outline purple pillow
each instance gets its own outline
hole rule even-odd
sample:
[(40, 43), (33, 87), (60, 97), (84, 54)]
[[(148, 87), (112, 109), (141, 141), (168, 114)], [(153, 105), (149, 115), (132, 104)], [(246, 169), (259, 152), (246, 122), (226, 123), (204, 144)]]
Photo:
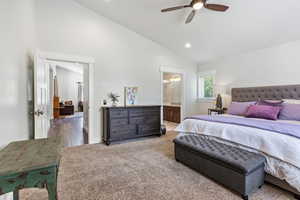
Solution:
[(246, 117), (251, 118), (257, 118), (273, 120), (277, 120), (278, 118), (279, 112), (280, 114), (281, 107), (270, 106), (264, 105), (250, 105), (248, 109), (246, 115)]
[(300, 121), (300, 104), (294, 104), (285, 103), (281, 105), (283, 106), (282, 107), (279, 117), (279, 119), (284, 120), (293, 120)]
[(246, 112), (247, 112), (249, 106), (251, 105), (255, 105), (257, 103), (255, 102), (232, 102), (228, 109), (228, 114), (234, 115), (245, 116)]
[(276, 106), (282, 106), (282, 105), (284, 101), (282, 100), (261, 100), (257, 102), (257, 105), (261, 105)]

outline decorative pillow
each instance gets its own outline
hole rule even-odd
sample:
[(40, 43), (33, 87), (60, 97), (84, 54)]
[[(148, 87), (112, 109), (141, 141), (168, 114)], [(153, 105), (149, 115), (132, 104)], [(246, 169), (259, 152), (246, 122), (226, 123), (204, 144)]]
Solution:
[(261, 100), (256, 104), (261, 105), (276, 106), (282, 106), (282, 103), (285, 101), (281, 100)]
[(294, 104), (285, 103), (281, 105), (283, 106), (282, 107), (279, 117), (279, 119), (284, 120), (293, 120), (300, 121), (300, 104)]
[(279, 112), (280, 114), (281, 107), (277, 106), (259, 105), (250, 105), (247, 111), (246, 116), (246, 117), (253, 118), (259, 118), (264, 119), (277, 120), (278, 118)]
[(249, 106), (251, 105), (255, 105), (257, 103), (255, 102), (232, 102), (228, 109), (228, 114), (234, 115), (245, 116), (246, 112), (247, 112)]
[(292, 99), (284, 99), (282, 100), (286, 103), (293, 104), (300, 104), (300, 100)]

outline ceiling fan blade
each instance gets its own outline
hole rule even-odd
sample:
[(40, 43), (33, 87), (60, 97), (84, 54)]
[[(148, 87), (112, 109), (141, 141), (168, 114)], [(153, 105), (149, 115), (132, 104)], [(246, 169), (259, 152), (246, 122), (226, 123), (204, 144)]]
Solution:
[(161, 12), (166, 12), (173, 11), (185, 8), (191, 7), (191, 5), (186, 5), (182, 6), (178, 6), (164, 9), (161, 10)]
[(196, 13), (196, 10), (193, 10), (189, 15), (185, 23), (188, 24), (192, 21)]
[(216, 4), (205, 4), (205, 6), (204, 4), (205, 8), (216, 11), (224, 12), (225, 11), (230, 7), (228, 6)]

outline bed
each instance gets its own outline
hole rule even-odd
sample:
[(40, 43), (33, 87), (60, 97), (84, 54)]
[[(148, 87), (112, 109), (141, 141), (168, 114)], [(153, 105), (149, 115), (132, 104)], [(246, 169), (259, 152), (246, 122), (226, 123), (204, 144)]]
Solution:
[[(225, 114), (216, 119), (210, 120), (206, 117), (196, 116), (185, 119), (175, 130), (182, 134), (189, 133), (195, 133), (208, 135), (217, 141), (262, 154), (266, 157), (267, 161), (265, 169), (267, 174), (266, 181), (278, 186), (293, 193), (299, 197), (300, 193), (300, 121), (272, 121), (260, 119), (250, 119), (238, 116), (228, 115)], [(241, 88), (236, 88), (232, 89), (232, 101), (237, 102), (245, 102), (256, 101), (260, 99), (276, 100), (287, 99), (293, 99), (300, 100), (300, 85), (290, 85), (286, 86), (275, 86), (263, 87)], [(274, 127), (280, 125), (280, 133), (275, 131)], [(251, 126), (252, 123), (261, 124), (261, 126)], [(234, 121), (241, 123), (229, 123)], [(219, 122), (217, 119), (223, 119)]]

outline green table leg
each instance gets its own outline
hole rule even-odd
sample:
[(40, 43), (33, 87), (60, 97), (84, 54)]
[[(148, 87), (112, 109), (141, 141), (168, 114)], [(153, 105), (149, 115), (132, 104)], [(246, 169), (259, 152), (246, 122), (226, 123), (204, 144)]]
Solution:
[(47, 199), (52, 200), (57, 200), (57, 187), (56, 183), (47, 183), (48, 196), (49, 198)]
[(19, 200), (19, 190), (15, 190), (13, 193), (13, 200)]

